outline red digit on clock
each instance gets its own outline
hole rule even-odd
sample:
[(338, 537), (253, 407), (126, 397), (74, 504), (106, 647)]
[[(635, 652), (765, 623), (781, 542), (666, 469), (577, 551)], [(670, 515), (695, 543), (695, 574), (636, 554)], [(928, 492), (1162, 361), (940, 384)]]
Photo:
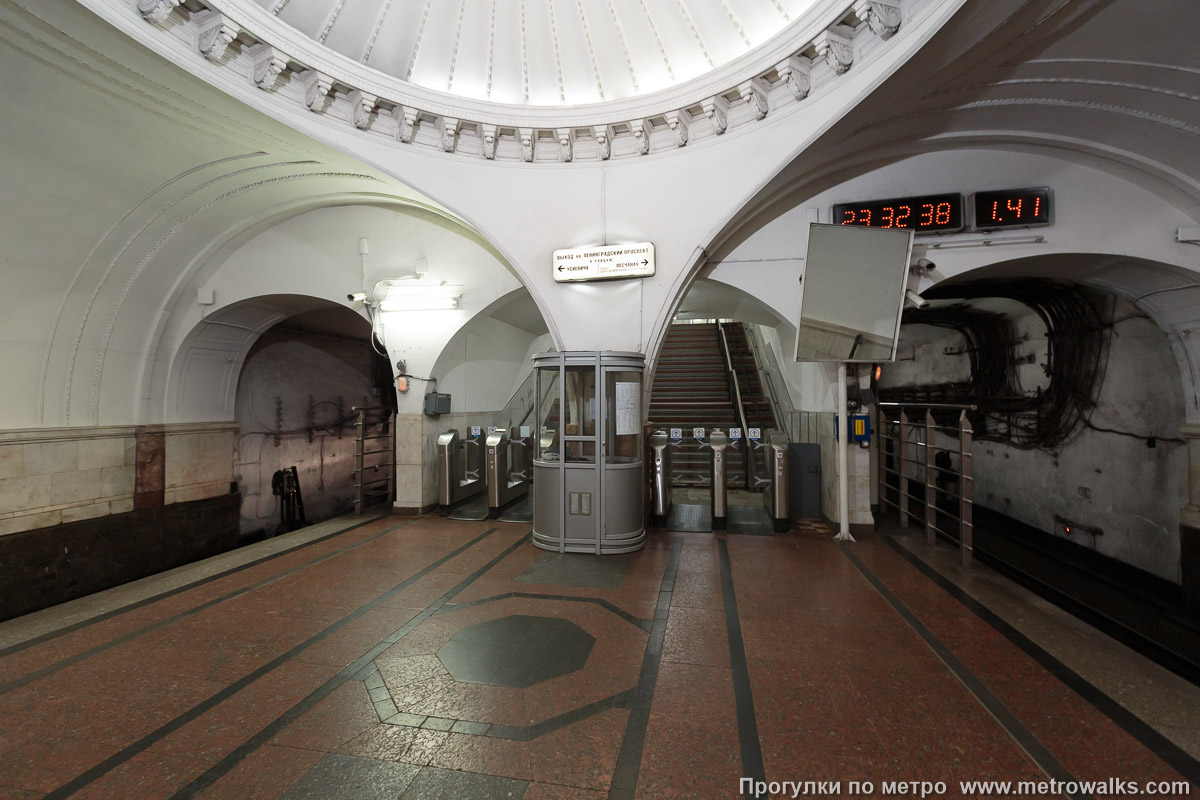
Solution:
[(932, 225), (934, 220), (934, 205), (926, 203), (921, 205), (921, 218), (919, 224), (920, 227), (926, 227)]
[(886, 224), (884, 224), (880, 227), (887, 228), (895, 227), (894, 217), (895, 215), (895, 209), (891, 207), (884, 207), (883, 210), (884, 213), (883, 220)]
[(871, 226), (871, 221), (872, 215), (870, 209), (860, 209), (860, 215), (862, 215), (862, 219), (861, 224), (865, 226)]
[(991, 216), (992, 221), (1000, 222), (1001, 218), (998, 209), (999, 204), (998, 201), (993, 201), (993, 208)]
[(951, 207), (950, 203), (939, 203), (937, 206), (935, 216), (935, 220), (938, 225), (945, 225), (949, 224), (951, 215)]
[(847, 209), (843, 211), (844, 217), (841, 223), (843, 225), (854, 225), (856, 218), (855, 211)]
[(908, 206), (901, 206), (897, 209), (901, 212), (896, 218), (895, 223), (896, 227), (904, 227), (906, 222), (911, 215), (911, 208)]
[(1035, 205), (1033, 213), (1035, 220), (1040, 219), (1040, 197), (1035, 197)]
[(1022, 199), (1017, 198), (1015, 208), (1013, 204), (1013, 199), (1010, 198), (1006, 203), (1007, 211), (1014, 211), (1018, 220), (1021, 218), (1022, 203)]

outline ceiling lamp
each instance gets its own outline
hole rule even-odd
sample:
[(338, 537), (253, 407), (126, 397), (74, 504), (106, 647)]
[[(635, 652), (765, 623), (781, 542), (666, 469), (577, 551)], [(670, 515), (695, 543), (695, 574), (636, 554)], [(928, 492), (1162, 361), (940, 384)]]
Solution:
[(458, 308), (463, 289), (462, 285), (405, 285), (400, 284), (390, 286), (380, 305), (381, 310), (386, 312), (420, 310), (446, 310)]

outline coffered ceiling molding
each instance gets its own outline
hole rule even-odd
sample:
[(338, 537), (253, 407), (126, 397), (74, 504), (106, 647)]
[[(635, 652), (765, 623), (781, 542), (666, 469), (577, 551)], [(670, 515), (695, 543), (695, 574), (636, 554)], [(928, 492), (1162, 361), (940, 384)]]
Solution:
[[(158, 27), (154, 35), (201, 50), (211, 69), (235, 70), (263, 89), (343, 120), (364, 135), (383, 136), (443, 154), (532, 163), (588, 163), (679, 148), (767, 118), (771, 110), (804, 101), (813, 87), (835, 80), (865, 54), (885, 46), (907, 16), (939, 3), (934, 0), (632, 0), (384, 0), (366, 17), (368, 4), (329, 0), (139, 0), (81, 0), (84, 4), (135, 13)], [(554, 98), (538, 88), (552, 84)]]

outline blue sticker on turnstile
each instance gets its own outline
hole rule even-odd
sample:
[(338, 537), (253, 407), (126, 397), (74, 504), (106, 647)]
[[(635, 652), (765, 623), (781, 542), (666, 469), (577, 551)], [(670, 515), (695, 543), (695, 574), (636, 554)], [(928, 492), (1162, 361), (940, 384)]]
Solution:
[(488, 426), (487, 431), (489, 435), (494, 434), (497, 430), (496, 426)]
[(755, 442), (759, 442), (761, 439), (761, 428), (748, 428), (748, 439)]
[(670, 437), (671, 441), (678, 442), (682, 441), (682, 428), (670, 428)]
[(693, 438), (698, 441), (704, 441), (706, 434), (704, 427), (697, 427), (693, 429)]
[(742, 439), (742, 428), (732, 427), (729, 430), (729, 439), (732, 441), (736, 441)]
[(470, 436), (473, 438), (477, 438), (482, 435), (481, 426), (470, 426)]

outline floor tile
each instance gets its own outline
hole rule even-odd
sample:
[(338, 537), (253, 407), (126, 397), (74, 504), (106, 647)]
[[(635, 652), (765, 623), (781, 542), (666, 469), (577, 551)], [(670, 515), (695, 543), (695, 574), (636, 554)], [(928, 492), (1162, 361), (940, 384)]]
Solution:
[(283, 794), (283, 800), (394, 800), (409, 787), (420, 768), (412, 765), (367, 759), (337, 754), (330, 754), (325, 756), (310, 770)]

